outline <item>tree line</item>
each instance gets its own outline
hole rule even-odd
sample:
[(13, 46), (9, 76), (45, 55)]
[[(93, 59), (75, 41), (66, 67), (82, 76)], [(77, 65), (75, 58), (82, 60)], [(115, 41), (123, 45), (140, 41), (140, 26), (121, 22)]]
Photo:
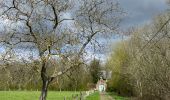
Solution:
[[(11, 62), (1, 63), (0, 76), (1, 77), (0, 82), (0, 90), (5, 90), (7, 91), (16, 90), (23, 91), (21, 90), (34, 91), (40, 91), (42, 86), (40, 74), (40, 70), (41, 63), (37, 60), (32, 61), (34, 62), (26, 61), (17, 61)], [(101, 69), (101, 64), (100, 60), (95, 59), (90, 62), (75, 69), (73, 69), (69, 71), (63, 75), (55, 79), (49, 86), (49, 90), (62, 91), (83, 91), (95, 88), (95, 85), (99, 78), (99, 74)], [(58, 63), (53, 63), (57, 61), (51, 61), (51, 64), (53, 64), (53, 66), (57, 66), (61, 68), (62, 66), (62, 62)], [(47, 74), (50, 74), (50, 71), (48, 71), (49, 73)]]
[(131, 34), (131, 37), (119, 43), (118, 43), (116, 47), (114, 47), (113, 51), (106, 64), (107, 67), (112, 70), (112, 78), (108, 84), (109, 84), (109, 90), (111, 91), (115, 91), (121, 95), (128, 96), (133, 96), (143, 100), (169, 100), (170, 96), (169, 94), (170, 92), (170, 36), (170, 17), (169, 12), (165, 12), (155, 17), (152, 22), (141, 27), (133, 28), (128, 32)]

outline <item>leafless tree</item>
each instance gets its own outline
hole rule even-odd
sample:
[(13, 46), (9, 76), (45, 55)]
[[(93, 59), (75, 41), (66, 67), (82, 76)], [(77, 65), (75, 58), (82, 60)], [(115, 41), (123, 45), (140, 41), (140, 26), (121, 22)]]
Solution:
[(169, 15), (167, 12), (166, 14), (162, 14), (154, 19), (153, 23), (149, 25), (144, 26), (144, 27), (133, 32), (134, 34), (131, 39), (129, 45), (129, 55), (130, 55), (132, 59), (131, 63), (129, 67), (129, 71), (127, 72), (130, 72), (133, 80), (133, 84), (136, 89), (136, 93), (141, 97), (144, 99), (153, 99), (168, 100), (169, 98), (169, 93), (170, 89), (169, 78), (169, 51)]
[[(81, 59), (83, 59), (83, 54), (86, 50), (86, 47), (90, 44), (96, 44), (95, 35), (100, 34), (113, 33), (118, 27), (121, 17), (122, 11), (119, 7), (118, 3), (110, 0), (79, 0), (74, 2), (70, 0), (5, 0), (0, 2), (0, 19), (4, 21), (4, 29), (1, 29), (1, 37), (0, 35), (2, 47), (6, 47), (14, 49), (19, 48), (34, 48), (34, 52), (38, 53), (38, 57), (41, 63), (42, 92), (39, 100), (46, 100), (47, 92), (48, 87), (50, 82), (55, 78), (66, 73), (68, 71), (77, 67), (83, 63)], [(55, 60), (65, 61), (67, 67), (63, 66), (61, 70), (54, 69), (52, 73), (48, 74), (49, 69), (54, 65), (50, 63), (53, 58), (57, 59)], [(6, 26), (5, 21), (7, 24)]]

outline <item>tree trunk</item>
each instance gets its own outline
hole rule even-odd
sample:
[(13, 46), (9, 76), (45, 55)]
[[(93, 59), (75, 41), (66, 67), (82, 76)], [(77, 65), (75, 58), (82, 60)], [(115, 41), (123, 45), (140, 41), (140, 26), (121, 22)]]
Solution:
[(49, 82), (48, 80), (44, 80), (43, 83), (41, 93), (40, 99), (38, 100), (46, 100), (48, 88)]
[(46, 61), (43, 61), (41, 72), (42, 86), (41, 94), (39, 100), (46, 100), (48, 88), (48, 86), (50, 82), (50, 81), (46, 75), (46, 69), (45, 64), (46, 66)]
[(54, 78), (54, 77), (47, 76), (46, 67), (46, 59), (42, 60), (42, 66), (41, 73), (41, 77), (43, 84), (42, 82), (42, 87), (41, 94), (39, 100), (46, 100), (47, 95), (48, 87), (51, 81), (52, 82)]

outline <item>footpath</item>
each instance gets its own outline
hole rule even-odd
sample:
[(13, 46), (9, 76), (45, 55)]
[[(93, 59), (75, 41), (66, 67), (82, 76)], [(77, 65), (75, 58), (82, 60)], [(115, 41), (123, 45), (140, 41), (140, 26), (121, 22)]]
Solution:
[(101, 93), (100, 94), (100, 100), (115, 100), (105, 92)]

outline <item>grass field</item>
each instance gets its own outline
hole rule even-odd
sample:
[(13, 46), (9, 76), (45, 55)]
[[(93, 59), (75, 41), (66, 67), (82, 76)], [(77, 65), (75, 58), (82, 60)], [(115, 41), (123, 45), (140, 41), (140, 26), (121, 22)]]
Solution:
[(85, 99), (87, 100), (100, 100), (100, 97), (99, 92), (96, 92), (92, 94)]
[[(0, 100), (38, 100), (40, 95), (40, 92), (38, 91), (0, 91)], [(79, 93), (77, 92), (67, 91), (63, 92), (65, 91), (60, 92), (54, 91), (49, 91), (48, 93), (47, 100), (64, 100), (64, 97), (69, 98), (74, 94), (74, 95)], [(91, 99), (89, 100), (93, 100), (95, 99)]]
[[(38, 91), (0, 91), (0, 100), (38, 100), (40, 95), (40, 92)], [(70, 100), (70, 99), (72, 96), (73, 95), (79, 94), (79, 92), (67, 91), (61, 91), (63, 92), (55, 91), (49, 91), (48, 93), (47, 100), (64, 100), (64, 98), (65, 96), (67, 100), (68, 99)], [(100, 100), (100, 96), (99, 92), (96, 92), (92, 94), (87, 97), (86, 100)], [(107, 95), (113, 96), (112, 97), (116, 100), (128, 100), (128, 98), (122, 97), (115, 94), (117, 93), (108, 93)]]

